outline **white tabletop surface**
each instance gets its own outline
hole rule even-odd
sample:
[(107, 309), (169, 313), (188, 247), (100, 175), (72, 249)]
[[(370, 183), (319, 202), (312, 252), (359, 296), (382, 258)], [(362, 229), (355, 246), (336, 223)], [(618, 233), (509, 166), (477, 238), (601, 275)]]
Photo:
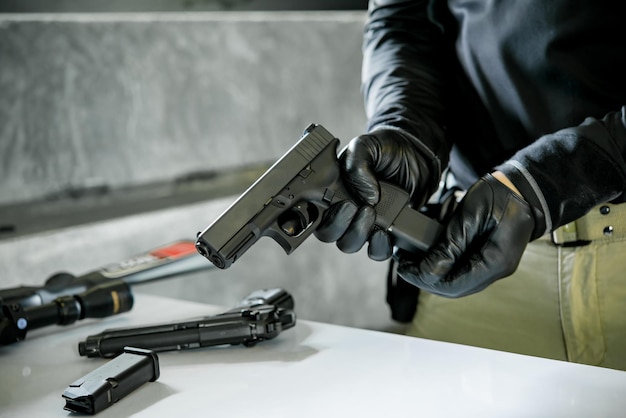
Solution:
[[(159, 353), (160, 377), (156, 382), (149, 382), (96, 416), (115, 417), (363, 417), (621, 417), (626, 416), (626, 373), (618, 371), (431, 341), (391, 334), (298, 320), (296, 327), (285, 331), (274, 340), (261, 342), (254, 347), (232, 346)], [(159, 297), (137, 294), (131, 312), (101, 320), (85, 320), (66, 327), (50, 327), (30, 332), (25, 341), (0, 348), (0, 417), (40, 417), (73, 415), (62, 409), (65, 403), (61, 395), (70, 383), (95, 369), (109, 360), (79, 357), (77, 347), (78, 342), (107, 328), (145, 325), (220, 313), (223, 309), (212, 306)]]

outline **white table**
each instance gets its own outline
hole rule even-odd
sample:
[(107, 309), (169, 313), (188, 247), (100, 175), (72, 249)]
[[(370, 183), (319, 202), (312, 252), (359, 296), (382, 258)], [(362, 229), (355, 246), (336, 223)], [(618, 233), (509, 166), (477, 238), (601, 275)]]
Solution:
[[(299, 320), (295, 328), (285, 331), (274, 340), (261, 342), (254, 347), (210, 347), (188, 351), (159, 353), (161, 376), (156, 382), (149, 382), (96, 416), (101, 417), (339, 417), (590, 417), (626, 417), (626, 373), (617, 371), (389, 334)], [(71, 382), (108, 361), (78, 356), (77, 343), (86, 337), (108, 328), (144, 325), (219, 313), (224, 310), (213, 306), (138, 294), (131, 312), (101, 320), (84, 320), (67, 327), (50, 327), (31, 332), (23, 342), (0, 348), (0, 417), (29, 417), (68, 416), (61, 394)]]

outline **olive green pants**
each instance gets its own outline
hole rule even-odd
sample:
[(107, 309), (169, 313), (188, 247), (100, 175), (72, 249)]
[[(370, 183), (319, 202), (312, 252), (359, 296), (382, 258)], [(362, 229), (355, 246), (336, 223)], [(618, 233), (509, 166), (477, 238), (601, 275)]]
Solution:
[(557, 246), (543, 238), (529, 244), (518, 269), (513, 275), (498, 281), (480, 293), (457, 299), (447, 299), (422, 291), (419, 296), (417, 312), (407, 333), (414, 336), (548, 358), (626, 370), (626, 238), (609, 241), (595, 241), (587, 245), (575, 247)]

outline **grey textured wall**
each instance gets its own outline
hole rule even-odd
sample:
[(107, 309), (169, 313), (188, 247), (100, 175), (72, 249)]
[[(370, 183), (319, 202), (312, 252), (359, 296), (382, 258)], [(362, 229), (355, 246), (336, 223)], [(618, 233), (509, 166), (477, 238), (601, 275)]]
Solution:
[[(363, 12), (335, 13), (214, 13), (188, 14), (0, 15), (0, 204), (37, 199), (66, 187), (97, 183), (117, 187), (170, 178), (198, 170), (217, 170), (277, 159), (295, 142), (308, 122), (318, 122), (345, 141), (363, 130), (365, 120), (359, 89)], [(230, 306), (256, 288), (282, 286), (294, 295), (300, 318), (385, 330), (392, 326), (384, 300), (385, 263), (374, 263), (363, 252), (345, 256), (334, 247), (311, 238), (290, 257), (275, 243), (265, 237), (229, 270), (213, 270), (147, 285), (135, 290)], [(61, 270), (81, 274), (180, 238), (194, 239), (196, 232), (205, 227), (236, 198), (232, 197), (0, 240), (0, 288), (25, 284), (42, 284), (48, 276)]]
[(289, 10), (364, 10), (367, 6), (367, 0), (235, 0), (93, 0), (0, 0), (0, 12), (44, 12), (48, 13), (55, 12), (131, 12), (162, 11), (166, 12), (189, 11), (214, 11)]
[(209, 170), (274, 160), (285, 152), (310, 122), (319, 122), (345, 141), (362, 130), (364, 119), (359, 91), (360, 44), (363, 13), (340, 13), (241, 13), (70, 15), (0, 15), (0, 203), (31, 200), (70, 186), (98, 183), (113, 186), (166, 179), (194, 171)]

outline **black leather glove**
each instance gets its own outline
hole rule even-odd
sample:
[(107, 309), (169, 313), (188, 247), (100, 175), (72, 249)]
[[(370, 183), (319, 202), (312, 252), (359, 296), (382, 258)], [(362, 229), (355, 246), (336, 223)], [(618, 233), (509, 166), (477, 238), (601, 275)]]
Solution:
[(401, 258), (397, 272), (402, 278), (420, 288), (438, 295), (455, 298), (479, 292), (495, 281), (511, 274), (515, 271), (532, 234), (535, 224), (531, 208), (522, 198), (491, 175), (487, 175), (474, 184), (460, 203), (447, 225), (443, 238), (419, 261), (412, 261), (407, 258)]
[(380, 129), (354, 138), (343, 151), (340, 156), (340, 164), (342, 171), (342, 178), (346, 187), (359, 201), (343, 201), (334, 205), (325, 212), (323, 220), (315, 232), (317, 238), (325, 242), (336, 242), (339, 249), (347, 254), (359, 251), (365, 243), (369, 241), (368, 256), (375, 260), (384, 260), (392, 255), (392, 245), (389, 235), (383, 230), (372, 230), (376, 216), (373, 206), (378, 203), (380, 196), (379, 179), (398, 185), (409, 193), (413, 207), (421, 207), (437, 187), (440, 174), (436, 158), (412, 138), (401, 131), (393, 129)]

